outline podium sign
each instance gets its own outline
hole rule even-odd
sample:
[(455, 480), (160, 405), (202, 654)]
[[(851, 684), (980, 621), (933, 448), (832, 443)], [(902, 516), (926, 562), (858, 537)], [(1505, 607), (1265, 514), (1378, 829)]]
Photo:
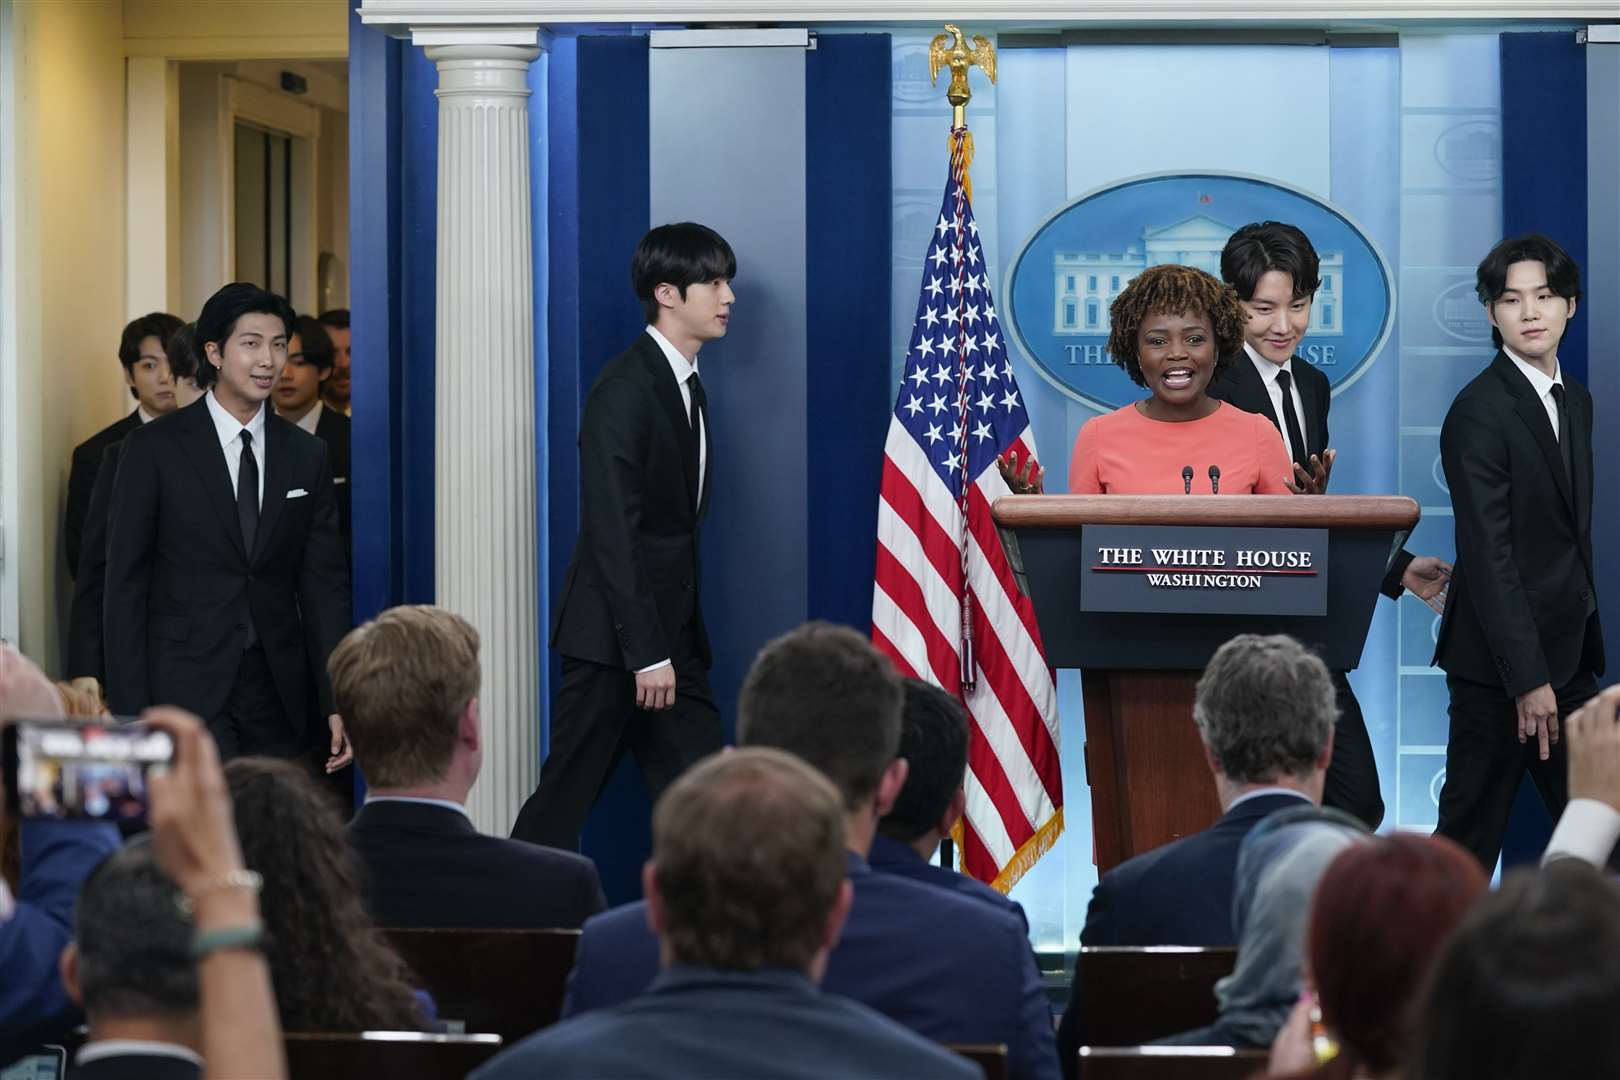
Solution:
[(1328, 533), (1326, 529), (1092, 525), (1081, 530), (1087, 569), (1080, 582), (1080, 610), (1086, 612), (1301, 616), (1324, 616), (1328, 601)]

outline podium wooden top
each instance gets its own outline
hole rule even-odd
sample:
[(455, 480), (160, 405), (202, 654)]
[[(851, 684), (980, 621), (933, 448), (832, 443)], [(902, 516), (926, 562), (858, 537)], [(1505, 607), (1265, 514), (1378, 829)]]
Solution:
[(997, 524), (1006, 528), (1064, 528), (1090, 524), (1320, 528), (1340, 530), (1406, 531), (1415, 526), (1421, 514), (1417, 502), (1406, 496), (1265, 495), (1012, 495), (997, 499), (991, 510)]

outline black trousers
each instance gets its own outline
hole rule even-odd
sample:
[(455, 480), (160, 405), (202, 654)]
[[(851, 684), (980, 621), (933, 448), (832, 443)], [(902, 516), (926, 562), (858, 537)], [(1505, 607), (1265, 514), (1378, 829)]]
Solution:
[(536, 791), (525, 801), (512, 830), (512, 838), (577, 851), (580, 833), (593, 806), (626, 752), (632, 753), (653, 802), (689, 765), (723, 747), (721, 722), (704, 667), (696, 657), (689, 628), (681, 633), (675, 651), (676, 701), (669, 710), (649, 711), (636, 708), (633, 672), (565, 656), (562, 660), (562, 680), (553, 714), (549, 750)]
[(292, 730), (262, 646), (257, 643), (243, 652), (240, 666), (221, 712), (208, 722), (208, 726), (215, 739), (222, 763), (244, 756), (271, 756), (305, 761), (310, 755), (306, 740)]
[(1376, 763), (1361, 708), (1343, 671), (1333, 671), (1332, 675), (1338, 712), (1335, 728), (1333, 753), (1325, 782), (1323, 804), (1350, 814), (1375, 831), (1385, 814)]
[[(1448, 675), (1450, 727), (1446, 755), (1446, 776), (1440, 793), (1436, 833), (1454, 840), (1474, 854), (1489, 875), (1496, 867), (1511, 809), (1527, 769), (1553, 820), (1560, 816), (1567, 801), (1567, 753), (1561, 730), (1559, 742), (1551, 745), (1548, 761), (1540, 761), (1538, 739), (1519, 743), (1516, 701), (1498, 684), (1485, 684)], [(1596, 678), (1584, 672), (1556, 691), (1560, 720), (1597, 693)]]

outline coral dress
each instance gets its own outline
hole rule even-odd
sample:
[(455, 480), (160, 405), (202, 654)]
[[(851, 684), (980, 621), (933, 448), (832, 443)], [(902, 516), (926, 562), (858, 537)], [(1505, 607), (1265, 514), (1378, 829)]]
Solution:
[(1181, 422), (1156, 421), (1145, 416), (1133, 404), (1090, 420), (1081, 427), (1072, 452), (1069, 470), (1069, 491), (1078, 494), (1185, 494), (1183, 471), (1189, 465), (1193, 470), (1191, 494), (1211, 495), (1210, 465), (1219, 467), (1219, 494), (1290, 494), (1285, 482), (1293, 468), (1278, 429), (1266, 418), (1222, 402), (1212, 414), (1197, 420)]

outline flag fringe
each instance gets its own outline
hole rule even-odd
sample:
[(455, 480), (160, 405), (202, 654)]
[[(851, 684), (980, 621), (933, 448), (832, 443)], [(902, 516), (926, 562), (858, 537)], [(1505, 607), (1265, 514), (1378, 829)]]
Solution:
[(1028, 840), (1023, 844), (989, 885), (1006, 895), (1021, 878), (1054, 844), (1064, 828), (1063, 807), (1058, 807), (1051, 818)]

